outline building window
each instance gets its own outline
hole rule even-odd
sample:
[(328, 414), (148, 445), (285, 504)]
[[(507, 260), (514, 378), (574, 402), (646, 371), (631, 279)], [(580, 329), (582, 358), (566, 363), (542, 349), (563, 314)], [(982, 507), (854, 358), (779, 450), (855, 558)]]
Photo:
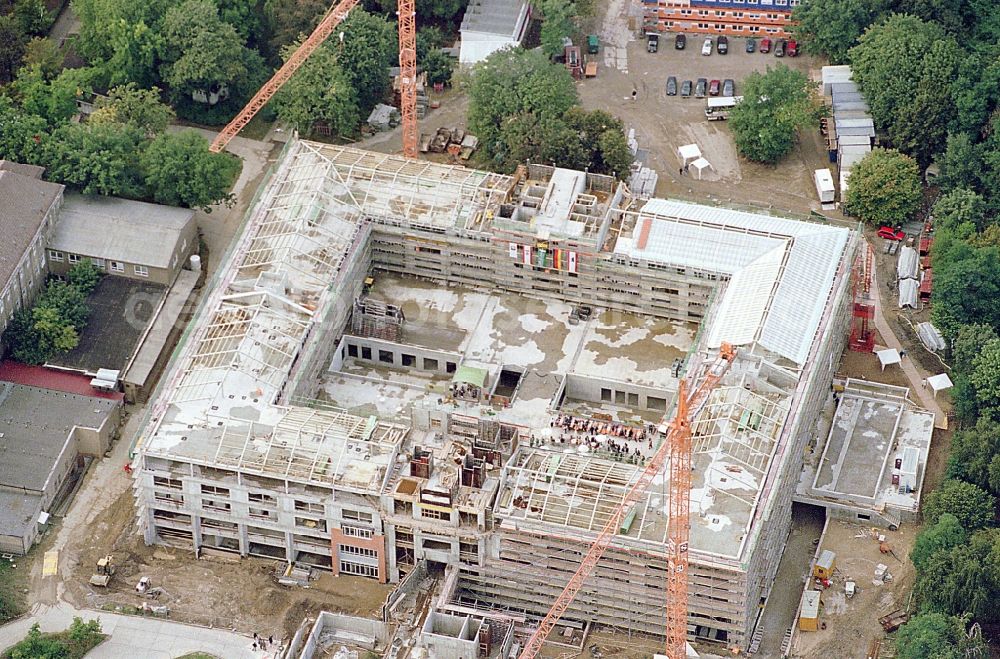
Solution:
[(64, 260), (64, 256), (63, 252), (55, 250), (49, 250), (48, 253), (51, 261), (61, 262)]
[(271, 511), (267, 509), (251, 507), (249, 507), (248, 511), (251, 518), (263, 519), (267, 519), (271, 517)]
[(371, 523), (373, 518), (371, 513), (352, 510), (344, 508), (341, 515), (343, 519), (348, 520), (359, 521), (367, 523)]
[(276, 499), (274, 496), (262, 493), (250, 492), (248, 495), (248, 500), (255, 503), (276, 504)]
[(323, 504), (302, 501), (300, 500), (295, 500), (294, 505), (296, 511), (311, 513), (312, 514), (323, 515), (325, 511)]
[(383, 350), (379, 350), (379, 361), (385, 363), (394, 364), (394, 356), (391, 351)]
[(372, 549), (357, 547), (349, 545), (339, 545), (339, 553), (365, 557), (370, 558), (377, 558), (377, 552)]
[(437, 359), (427, 358), (423, 358), (423, 369), (428, 370), (437, 371), (439, 367)]
[(174, 489), (182, 489), (182, 481), (170, 478), (154, 476), (154, 486), (158, 487)]
[(612, 393), (611, 389), (607, 388), (601, 388), (601, 400), (605, 402), (610, 402), (612, 399)]
[(134, 273), (138, 276), (145, 277), (149, 277), (149, 272), (147, 267), (142, 265), (133, 265)]
[(344, 525), (341, 529), (342, 535), (349, 537), (354, 537), (364, 539), (371, 539), (373, 535), (373, 530), (348, 525)]
[(367, 360), (371, 360), (372, 356), (371, 347), (361, 346), (361, 358)]
[(340, 573), (369, 577), (378, 578), (379, 575), (377, 566), (364, 565), (347, 561), (340, 561)]
[(201, 487), (201, 493), (204, 494), (213, 495), (223, 497), (230, 497), (230, 492), (228, 488), (206, 485), (202, 484)]
[(431, 519), (446, 521), (450, 521), (451, 517), (450, 513), (426, 508), (421, 508), (421, 517)]
[(100, 270), (104, 270), (106, 266), (105, 259), (101, 258), (92, 257), (90, 260), (93, 266)]
[(348, 344), (347, 348), (348, 356), (354, 358), (358, 358), (358, 351), (357, 346), (352, 344)]
[(112, 272), (123, 273), (125, 268), (123, 263), (116, 261), (110, 261), (109, 265)]
[(80, 257), (76, 254), (70, 253), (67, 255), (67, 259), (70, 264), (76, 264), (80, 262)]

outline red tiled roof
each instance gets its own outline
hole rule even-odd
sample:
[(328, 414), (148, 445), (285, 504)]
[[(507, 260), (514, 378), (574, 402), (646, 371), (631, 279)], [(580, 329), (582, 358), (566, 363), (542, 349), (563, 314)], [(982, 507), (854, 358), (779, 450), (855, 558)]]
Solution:
[(56, 370), (38, 366), (31, 366), (10, 360), (4, 360), (0, 365), (0, 381), (4, 381), (69, 393), (105, 399), (123, 400), (124, 396), (121, 392), (102, 392), (90, 386), (91, 377), (83, 375)]

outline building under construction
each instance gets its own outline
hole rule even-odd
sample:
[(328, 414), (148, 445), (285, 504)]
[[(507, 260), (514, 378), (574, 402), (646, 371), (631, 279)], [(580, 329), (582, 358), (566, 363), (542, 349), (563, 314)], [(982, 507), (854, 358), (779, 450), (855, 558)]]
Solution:
[[(294, 139), (285, 147), (174, 357), (141, 430), (136, 488), (139, 525), (148, 543), (279, 559), (394, 583), (416, 570), (442, 570), (445, 586), (434, 604), (438, 615), (513, 621), (522, 630), (543, 616), (665, 435), (681, 379), (697, 382), (724, 342), (739, 347), (736, 360), (693, 420), (689, 636), (746, 649), (787, 537), (803, 456), (849, 331), (850, 270), (859, 237), (849, 229), (669, 200), (637, 201), (614, 178), (545, 166), (525, 166), (508, 176)], [(611, 548), (562, 620), (565, 626), (583, 631), (594, 625), (663, 636), (668, 483), (664, 474), (629, 511)]]

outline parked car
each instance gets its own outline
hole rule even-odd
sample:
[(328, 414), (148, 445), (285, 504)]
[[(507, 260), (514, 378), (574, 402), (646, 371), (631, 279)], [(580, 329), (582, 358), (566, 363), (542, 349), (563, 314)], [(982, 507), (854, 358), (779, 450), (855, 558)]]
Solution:
[(655, 34), (647, 34), (647, 52), (652, 53), (656, 53), (658, 50), (659, 35)]
[(722, 87), (722, 96), (727, 97), (731, 97), (735, 96), (735, 83), (733, 79), (724, 79)]
[(695, 97), (702, 98), (706, 96), (708, 82), (706, 78), (699, 78), (697, 81), (695, 91)]
[(681, 97), (690, 97), (692, 93), (692, 80), (686, 80), (682, 83), (681, 90)]
[(760, 41), (759, 48), (759, 52), (765, 54), (769, 53), (771, 49), (771, 40), (768, 38), (764, 38)]
[(677, 80), (675, 76), (669, 76), (666, 85), (666, 96), (676, 96), (678, 89)]
[(797, 41), (793, 40), (789, 40), (787, 44), (786, 54), (790, 57), (795, 57), (799, 54)]
[(717, 79), (712, 79), (709, 84), (709, 90), (708, 92), (710, 96), (718, 96), (720, 92), (721, 86), (721, 82)]
[(675, 41), (675, 50), (684, 50), (686, 46), (686, 36), (683, 34), (677, 34)]
[(752, 38), (748, 38), (746, 42), (745, 51), (747, 53), (754, 53), (756, 49), (757, 44), (756, 39)]
[(706, 38), (703, 43), (701, 54), (704, 56), (708, 56), (712, 54), (713, 45), (711, 38)]
[(905, 237), (905, 233), (900, 226), (895, 227), (885, 226), (881, 226), (877, 233), (878, 237), (894, 241), (902, 241)]
[(787, 41), (783, 39), (777, 41), (774, 48), (774, 53), (775, 57), (784, 57), (787, 45)]
[(717, 51), (720, 55), (724, 55), (728, 53), (728, 39), (725, 35), (720, 35), (717, 40)]

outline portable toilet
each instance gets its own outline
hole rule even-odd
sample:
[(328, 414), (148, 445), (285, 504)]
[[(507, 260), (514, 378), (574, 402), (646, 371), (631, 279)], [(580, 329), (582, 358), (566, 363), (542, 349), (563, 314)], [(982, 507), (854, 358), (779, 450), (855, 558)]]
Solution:
[(823, 550), (813, 569), (813, 576), (817, 578), (827, 580), (832, 579), (833, 573), (835, 566), (835, 552), (828, 550)]
[(800, 631), (817, 631), (818, 627), (818, 622), (820, 599), (820, 592), (815, 590), (805, 590), (801, 598), (800, 611), (798, 625)]
[(587, 50), (588, 54), (597, 54), (599, 51), (599, 40), (598, 35), (592, 34), (587, 37)]

